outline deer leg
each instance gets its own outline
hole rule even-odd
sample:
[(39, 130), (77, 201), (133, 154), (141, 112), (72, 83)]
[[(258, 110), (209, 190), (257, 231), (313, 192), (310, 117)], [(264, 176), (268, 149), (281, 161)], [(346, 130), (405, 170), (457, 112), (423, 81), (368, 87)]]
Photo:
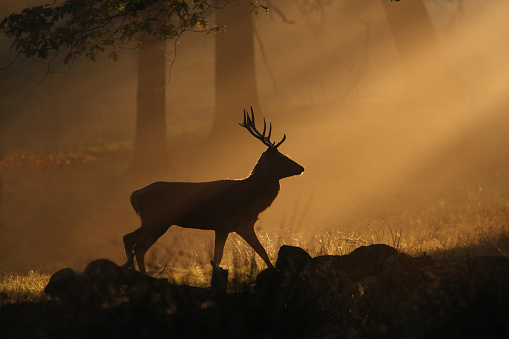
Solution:
[(156, 242), (159, 237), (158, 235), (157, 237), (151, 236), (145, 236), (140, 242), (136, 243), (136, 244), (134, 248), (134, 255), (135, 255), (139, 270), (141, 273), (146, 274), (146, 270), (144, 262), (144, 257), (148, 249)]
[(254, 231), (254, 228), (246, 227), (248, 228), (242, 228), (235, 232), (244, 239), (255, 251), (264, 261), (269, 268), (273, 268), (274, 267), (270, 261), (268, 256), (265, 250), (259, 241)]
[(224, 247), (229, 234), (228, 232), (223, 232), (215, 231), (215, 235), (214, 256), (214, 264), (219, 265), (222, 259)]
[(139, 229), (138, 229), (133, 232), (125, 235), (124, 235), (123, 239), (127, 261), (123, 266), (125, 268), (134, 268), (134, 252), (133, 250), (136, 244), (136, 242), (138, 235)]

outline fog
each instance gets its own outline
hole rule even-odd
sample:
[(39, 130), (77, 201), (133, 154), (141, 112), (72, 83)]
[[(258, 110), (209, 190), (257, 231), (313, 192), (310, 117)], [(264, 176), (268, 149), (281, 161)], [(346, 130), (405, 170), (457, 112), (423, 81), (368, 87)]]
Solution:
[[(279, 149), (306, 168), (302, 175), (281, 180), (281, 192), (272, 206), (262, 214), (256, 228), (273, 261), (277, 246), (269, 239), (278, 232), (287, 234), (287, 243), (334, 234), (357, 234), (375, 239), (390, 226), (393, 231), (400, 230), (408, 243), (439, 228), (476, 227), (491, 223), (493, 210), (507, 216), (509, 172), (509, 99), (509, 44), (506, 15), (509, 3), (471, 0), (455, 1), (424, 1), (435, 32), (427, 32), (418, 27), (405, 26), (411, 34), (404, 47), (397, 45), (381, 1), (371, 0), (361, 6), (337, 0), (322, 8), (314, 8), (309, 1), (281, 1), (278, 8), (290, 24), (275, 11), (255, 15), (256, 76), (261, 116), (272, 122), (274, 139), (288, 138)], [(45, 64), (21, 58), (0, 73), (0, 140), (2, 187), (0, 202), (0, 261), (10, 267), (52, 267), (106, 256), (120, 263), (124, 260), (122, 236), (138, 227), (140, 222), (129, 204), (130, 193), (151, 181), (126, 176), (134, 146), (136, 111), (136, 52), (126, 50), (116, 63), (102, 56), (96, 63), (78, 60), (69, 73), (47, 76)], [(150, 180), (200, 181), (247, 177), (265, 147), (237, 125), (242, 119), (242, 110), (219, 145), (212, 146), (207, 138), (212, 132), (214, 113), (214, 36), (187, 32), (179, 42), (166, 91), (168, 141), (171, 166), (166, 173)], [(193, 265), (206, 265), (212, 256), (213, 233), (183, 230), (174, 227), (151, 250), (164, 260), (183, 257), (193, 259)], [(19, 157), (48, 159), (52, 156), (72, 160), (72, 166), (51, 165), (30, 167)], [(0, 38), (0, 66), (7, 65), (14, 56), (7, 39)], [(0, 10), (0, 17), (37, 2), (8, 1)], [(389, 6), (404, 6), (404, 0)]]

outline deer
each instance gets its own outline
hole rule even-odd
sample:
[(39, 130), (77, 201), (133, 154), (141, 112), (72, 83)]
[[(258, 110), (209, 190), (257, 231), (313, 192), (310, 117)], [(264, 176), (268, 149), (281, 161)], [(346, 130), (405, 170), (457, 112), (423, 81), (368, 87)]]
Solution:
[(269, 268), (273, 266), (264, 248), (261, 244), (254, 230), (254, 226), (260, 213), (270, 207), (280, 191), (279, 179), (302, 174), (305, 168), (277, 150), (286, 139), (286, 133), (278, 143), (270, 141), (273, 124), (269, 124), (268, 135), (266, 120), (261, 134), (256, 127), (253, 109), (251, 106), (251, 116), (244, 108), (244, 121), (238, 124), (267, 147), (259, 158), (250, 174), (244, 179), (229, 179), (206, 182), (155, 182), (132, 193), (130, 197), (131, 205), (141, 221), (141, 226), (134, 231), (123, 236), (123, 239), (127, 261), (122, 267), (134, 269), (134, 257), (140, 272), (146, 274), (144, 257), (148, 249), (173, 225), (191, 229), (212, 230), (215, 234), (213, 261), (219, 266), (222, 259), (226, 241), (230, 233), (234, 232), (246, 241), (263, 260)]

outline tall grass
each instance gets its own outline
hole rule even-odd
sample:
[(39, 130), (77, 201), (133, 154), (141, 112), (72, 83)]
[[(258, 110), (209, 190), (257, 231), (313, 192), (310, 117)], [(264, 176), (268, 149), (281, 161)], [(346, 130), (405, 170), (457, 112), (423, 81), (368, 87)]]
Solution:
[[(386, 231), (377, 230), (374, 225), (371, 233), (349, 233), (325, 229), (308, 238), (303, 234), (293, 234), (287, 230), (276, 230), (260, 232), (260, 240), (265, 246), (273, 262), (276, 260), (279, 247), (284, 244), (298, 246), (307, 250), (311, 256), (326, 255), (346, 255), (357, 247), (378, 243), (384, 243), (413, 255), (427, 254), (438, 259), (445, 257), (459, 255), (509, 255), (509, 229), (504, 225), (492, 225), (482, 228), (476, 228), (469, 231), (460, 228), (446, 232), (438, 228), (430, 233), (427, 239), (418, 234), (396, 232), (388, 222), (384, 221)], [(165, 278), (174, 283), (205, 287), (209, 285), (211, 266), (206, 258), (210, 251), (206, 242), (200, 242), (195, 239), (194, 250), (196, 256), (180, 257), (174, 258), (170, 255), (152, 254), (147, 263), (149, 275)], [(229, 270), (230, 290), (251, 288), (257, 274), (267, 266), (239, 236), (233, 235), (228, 240), (221, 266)], [(23, 274), (8, 272), (0, 272), (0, 305), (15, 302), (43, 301), (48, 299), (43, 290), (51, 275), (31, 270)], [(203, 257), (204, 260), (192, 262), (197, 257)]]
[(47, 300), (48, 298), (43, 290), (49, 280), (50, 276), (46, 274), (41, 274), (32, 270), (22, 275), (11, 273), (4, 273), (0, 272), (0, 305), (19, 301), (24, 302), (35, 302)]
[[(346, 255), (358, 247), (373, 244), (386, 244), (413, 256), (420, 256), (426, 254), (436, 259), (453, 256), (509, 255), (509, 227), (501, 217), (493, 214), (491, 219), (485, 218), (483, 225), (477, 227), (458, 223), (455, 227), (440, 225), (433, 230), (403, 227), (399, 221), (399, 229), (384, 218), (371, 218), (365, 232), (346, 232), (336, 229), (323, 228), (311, 233), (292, 233), (290, 229), (258, 231), (259, 237), (273, 263), (277, 260), (277, 256), (280, 246), (285, 245), (299, 246), (304, 249), (313, 257), (323, 255)], [(162, 255), (153, 254), (149, 256), (148, 265), (152, 273), (179, 283), (185, 283), (203, 287), (208, 286), (211, 268), (209, 264), (213, 246), (210, 242), (201, 240), (197, 237), (182, 237), (178, 240), (185, 242), (184, 246), (189, 248), (191, 253), (175, 255), (172, 249), (165, 248)], [(257, 274), (267, 267), (262, 259), (238, 236), (233, 233), (228, 239), (221, 266), (229, 270), (230, 282), (252, 284)]]

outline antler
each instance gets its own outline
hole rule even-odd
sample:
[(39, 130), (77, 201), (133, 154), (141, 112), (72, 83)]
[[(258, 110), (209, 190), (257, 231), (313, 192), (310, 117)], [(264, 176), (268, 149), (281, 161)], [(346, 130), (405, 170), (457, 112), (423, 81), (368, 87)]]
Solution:
[(246, 110), (244, 110), (244, 122), (238, 124), (247, 129), (253, 136), (261, 141), (268, 147), (278, 148), (286, 139), (286, 135), (285, 134), (280, 142), (276, 143), (270, 141), (271, 131), (272, 130), (271, 123), (269, 123), (269, 131), (267, 136), (265, 136), (266, 130), (266, 122), (264, 117), (264, 126), (263, 133), (261, 133), (256, 129), (253, 109), (251, 106), (251, 118)]

